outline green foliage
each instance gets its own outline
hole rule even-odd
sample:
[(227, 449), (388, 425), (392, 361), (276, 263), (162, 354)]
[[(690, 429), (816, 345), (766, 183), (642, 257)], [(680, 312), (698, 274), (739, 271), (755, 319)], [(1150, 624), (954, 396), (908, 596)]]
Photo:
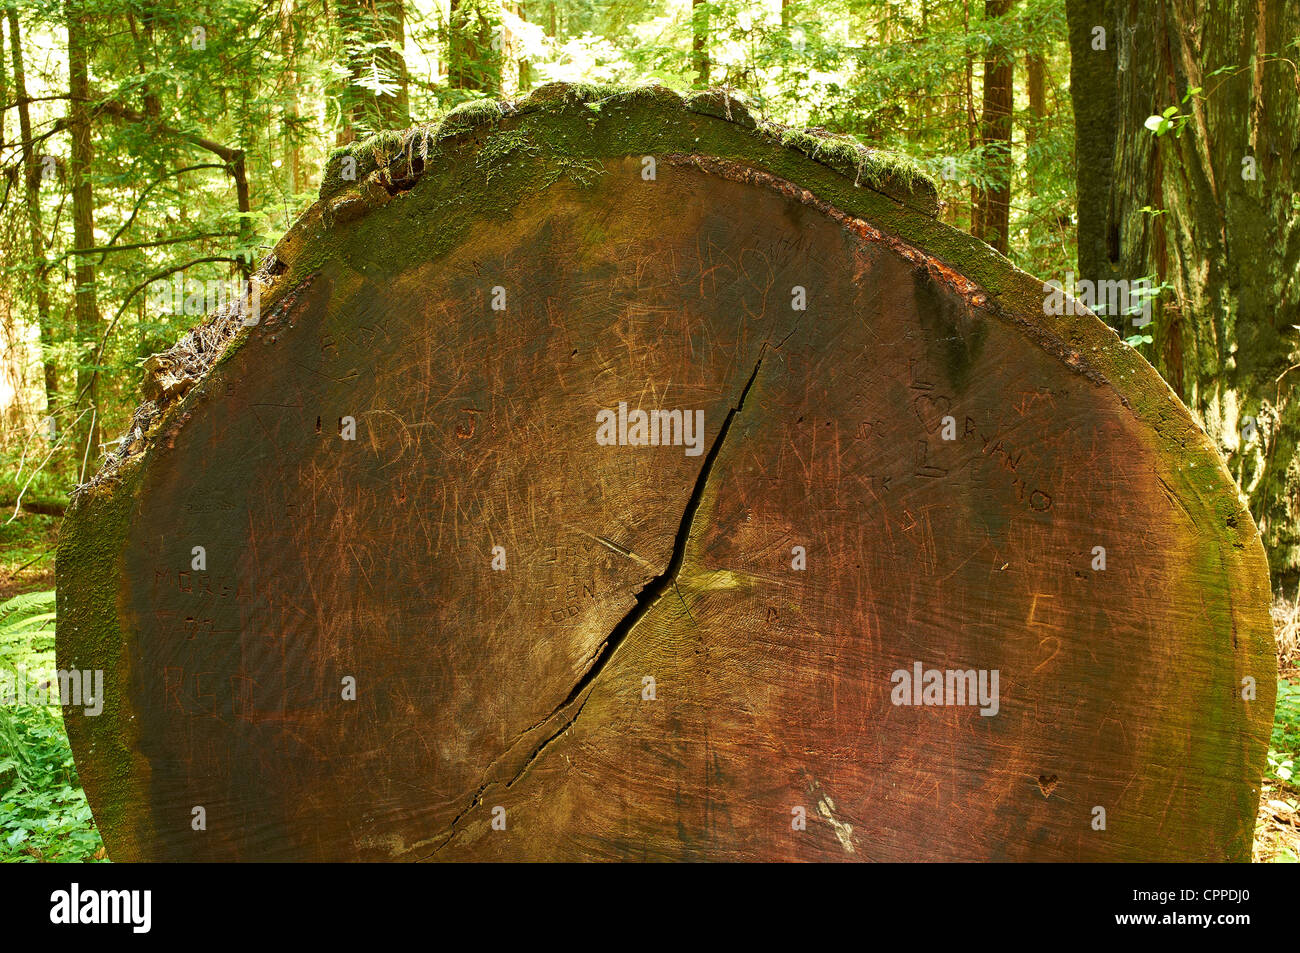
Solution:
[[(10, 521), (14, 507), (10, 505), (0, 513), (0, 579), (26, 565), (49, 567), (53, 565), (53, 533), (59, 520), (58, 516), (25, 512), (17, 519)], [(30, 494), (25, 500), (31, 500)]]
[[(102, 843), (76, 775), (74, 762), (58, 707), (15, 704), (0, 704), (0, 861), (83, 861), (102, 859)], [(20, 678), (30, 687), (54, 669), (54, 592), (22, 593), (0, 605), (0, 671), (7, 694)]]
[[(1158, 138), (1172, 131), (1176, 137), (1181, 135), (1185, 126), (1191, 118), (1190, 114), (1182, 112), (1179, 106), (1169, 106), (1159, 114), (1153, 114), (1145, 120), (1144, 127)], [(1189, 89), (1182, 99), (1183, 106), (1188, 107), (1194, 97), (1198, 96), (1202, 91), (1201, 87), (1194, 87)]]
[(1300, 795), (1300, 682), (1293, 683), (1285, 679), (1279, 679), (1278, 684), (1275, 719), (1268, 755), (1268, 775), (1287, 785), (1296, 793)]
[[(1288, 819), (1300, 811), (1300, 682), (1282, 678), (1278, 682), (1274, 723), (1269, 746), (1265, 776), (1265, 817), (1273, 816)], [(1287, 819), (1280, 824), (1273, 820), (1264, 828), (1267, 841), (1272, 849), (1267, 859), (1277, 862), (1300, 863), (1300, 854), (1293, 838), (1288, 838)]]

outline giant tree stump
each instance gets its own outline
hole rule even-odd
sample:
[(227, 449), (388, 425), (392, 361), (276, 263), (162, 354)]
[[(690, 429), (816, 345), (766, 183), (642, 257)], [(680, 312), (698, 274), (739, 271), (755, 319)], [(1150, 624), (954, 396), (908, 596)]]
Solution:
[(739, 104), (708, 95), (685, 103), (664, 89), (609, 93), (553, 85), (519, 106), (472, 110), (332, 159), (324, 195), (285, 237), (263, 269), (260, 324), (243, 328), (239, 309), (215, 316), (177, 350), (151, 361), (144, 405), (119, 457), (75, 499), (59, 547), (59, 666), (107, 672), (103, 714), (66, 713), (86, 791), (113, 859), (470, 859), (1247, 860), (1271, 720), (1274, 673), (1265, 558), (1254, 527), (1211, 443), (1152, 369), (1091, 314), (1045, 316), (1043, 287), (980, 243), (936, 221), (934, 189), (896, 166), (832, 142), (757, 128)]

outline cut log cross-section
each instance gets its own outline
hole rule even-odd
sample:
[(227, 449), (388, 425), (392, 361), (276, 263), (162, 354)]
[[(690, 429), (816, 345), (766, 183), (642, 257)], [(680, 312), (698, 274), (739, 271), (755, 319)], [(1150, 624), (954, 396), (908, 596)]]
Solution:
[(60, 668), (106, 672), (103, 710), (65, 709), (77, 766), (113, 859), (731, 859), (1248, 860), (1275, 682), (1265, 559), (1253, 524), (1210, 442), (1154, 371), (1090, 313), (1044, 314), (1044, 287), (980, 243), (937, 221), (934, 186), (897, 160), (754, 123), (740, 104), (710, 93), (686, 102), (661, 88), (614, 92), (552, 85), (520, 104), (473, 108), (332, 157), (321, 198), (283, 239), (257, 277), (261, 310), (235, 305), (150, 362), (146, 396), (118, 455), (77, 495), (64, 527), (58, 560)]

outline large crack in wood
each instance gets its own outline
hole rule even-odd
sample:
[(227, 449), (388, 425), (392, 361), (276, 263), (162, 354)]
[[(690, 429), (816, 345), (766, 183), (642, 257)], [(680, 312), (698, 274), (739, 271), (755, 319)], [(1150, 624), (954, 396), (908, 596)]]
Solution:
[[(675, 535), (668, 563), (664, 571), (647, 582), (636, 595), (633, 606), (610, 631), (592, 657), (588, 665), (563, 701), (556, 706), (549, 715), (523, 732), (502, 757), (495, 759), (488, 767), (489, 774), (526, 738), (557, 720), (562, 723), (530, 750), (505, 785), (507, 789), (513, 786), (552, 743), (572, 727), (584, 708), (591, 689), (614, 655), (633, 630), (671, 588), (682, 598), (676, 582), (693, 532), (694, 520), (706, 493), (712, 472), (736, 416), (743, 410), (746, 399), (759, 373), (767, 345), (763, 344), (755, 365), (736, 402), (729, 410), (700, 468)], [(457, 836), (459, 823), (482, 803), (483, 795), (493, 782), (485, 781), (477, 790), (470, 804), (453, 818), (446, 836), (432, 853), (438, 853)]]

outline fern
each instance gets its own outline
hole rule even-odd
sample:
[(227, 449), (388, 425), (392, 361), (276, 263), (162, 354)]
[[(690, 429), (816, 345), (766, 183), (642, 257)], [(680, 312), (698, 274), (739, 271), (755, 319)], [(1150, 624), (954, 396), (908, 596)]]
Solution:
[(0, 605), (0, 667), (16, 673), (18, 665), (33, 662), (43, 662), (53, 646), (55, 613), (54, 591), (20, 594)]
[(3, 636), (11, 625), (16, 625), (37, 615), (47, 615), (50, 620), (54, 619), (55, 605), (55, 591), (50, 591), (26, 593), (15, 596), (0, 605), (0, 636)]
[[(83, 861), (103, 858), (102, 844), (76, 774), (59, 707), (0, 704), (0, 861)], [(29, 679), (28, 672), (46, 672), (54, 669), (55, 593), (50, 591), (17, 595), (0, 605), (0, 671), (11, 684), (17, 678)]]

